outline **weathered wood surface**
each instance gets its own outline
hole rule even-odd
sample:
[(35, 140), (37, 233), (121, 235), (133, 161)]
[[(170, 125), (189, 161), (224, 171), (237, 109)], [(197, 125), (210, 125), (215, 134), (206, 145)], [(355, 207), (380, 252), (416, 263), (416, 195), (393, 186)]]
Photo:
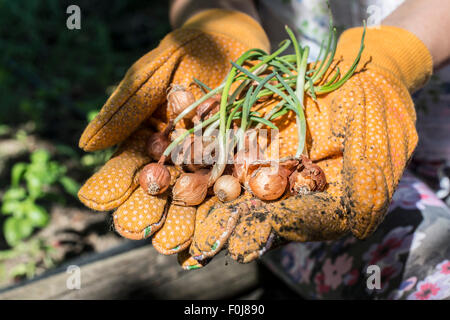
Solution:
[(223, 299), (230, 298), (256, 288), (258, 281), (258, 273), (256, 263), (241, 265), (221, 254), (204, 268), (191, 271), (182, 270), (177, 263), (176, 256), (164, 256), (159, 254), (149, 243), (142, 246), (104, 257), (90, 258), (91, 261), (73, 261), (71, 265), (79, 265), (81, 273), (81, 289), (68, 289), (66, 283), (71, 274), (66, 272), (67, 266), (61, 267), (56, 273), (20, 286), (0, 291), (0, 300), (11, 299), (129, 299), (149, 298), (160, 299)]

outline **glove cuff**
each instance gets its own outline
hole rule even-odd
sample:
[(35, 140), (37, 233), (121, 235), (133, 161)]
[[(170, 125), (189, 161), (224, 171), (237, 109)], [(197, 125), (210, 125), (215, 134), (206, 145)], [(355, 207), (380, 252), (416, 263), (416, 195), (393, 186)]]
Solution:
[[(412, 33), (402, 28), (391, 26), (381, 26), (376, 28), (372, 27), (367, 28), (364, 44), (365, 48), (362, 55), (361, 62), (364, 63), (370, 61), (375, 68), (387, 70), (396, 76), (403, 82), (411, 93), (423, 86), (428, 80), (432, 74), (433, 66), (432, 58), (430, 52), (423, 42)], [(359, 27), (352, 28), (344, 32), (339, 39), (337, 57), (342, 54), (345, 58), (357, 55), (361, 39), (363, 28)], [(366, 67), (371, 68), (370, 64)]]
[(257, 48), (270, 52), (270, 44), (267, 36), (264, 30), (257, 21), (246, 14), (238, 11), (221, 9), (210, 9), (201, 12), (193, 16), (186, 21), (182, 27), (184, 29), (195, 29), (203, 32), (220, 34), (234, 39), (244, 44), (249, 48)]

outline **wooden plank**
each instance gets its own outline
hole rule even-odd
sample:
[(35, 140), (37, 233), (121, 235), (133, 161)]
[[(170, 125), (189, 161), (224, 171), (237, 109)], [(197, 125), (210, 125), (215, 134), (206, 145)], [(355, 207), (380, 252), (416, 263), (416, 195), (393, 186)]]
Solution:
[(241, 265), (221, 254), (205, 267), (197, 270), (188, 271), (182, 270), (178, 264), (175, 256), (164, 256), (158, 253), (150, 244), (98, 260), (94, 259), (90, 262), (80, 265), (81, 284), (80, 289), (68, 289), (66, 284), (67, 280), (71, 275), (64, 269), (57, 273), (15, 288), (0, 292), (0, 300), (11, 299), (116, 299), (139, 298), (172, 299), (222, 299), (229, 298), (248, 291), (256, 287), (258, 282), (257, 263)]

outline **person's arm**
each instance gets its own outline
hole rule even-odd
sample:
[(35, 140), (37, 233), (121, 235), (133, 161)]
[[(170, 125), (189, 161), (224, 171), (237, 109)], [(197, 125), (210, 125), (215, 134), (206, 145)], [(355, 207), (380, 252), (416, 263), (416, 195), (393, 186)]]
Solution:
[(250, 16), (259, 22), (259, 17), (253, 0), (171, 0), (169, 16), (170, 18), (170, 22), (173, 28), (178, 28), (190, 17), (203, 10), (216, 8), (240, 11)]
[(433, 68), (437, 69), (444, 66), (450, 62), (450, 38), (448, 34), (450, 27), (450, 20), (449, 16), (450, 8), (450, 1), (446, 0), (407, 0), (381, 23), (384, 25), (396, 26), (407, 30), (416, 35), (426, 46), (429, 50), (433, 60)]

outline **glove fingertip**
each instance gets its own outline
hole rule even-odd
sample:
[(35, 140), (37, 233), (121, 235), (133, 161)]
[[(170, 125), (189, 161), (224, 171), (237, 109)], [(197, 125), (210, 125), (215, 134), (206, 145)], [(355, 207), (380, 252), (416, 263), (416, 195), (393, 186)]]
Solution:
[(171, 205), (168, 211), (166, 219), (162, 227), (155, 235), (152, 240), (153, 245), (157, 251), (165, 255), (169, 255), (174, 254), (187, 248), (192, 241), (194, 231), (196, 210), (196, 207), (186, 207), (174, 205)]
[(185, 270), (193, 270), (198, 269), (203, 267), (209, 263), (210, 259), (202, 260), (201, 261), (194, 259), (190, 254), (188, 249), (181, 251), (178, 253), (177, 260), (180, 266)]
[(153, 237), (152, 240), (152, 244), (155, 249), (161, 254), (166, 255), (172, 255), (180, 252), (188, 248), (192, 241), (192, 239), (187, 240), (187, 241), (172, 248), (166, 248), (165, 244), (160, 242), (157, 238)]
[(114, 224), (114, 228), (117, 233), (123, 237), (132, 240), (140, 240), (145, 239), (151, 236), (162, 227), (166, 217), (165, 213), (158, 222), (147, 226), (141, 230), (137, 231), (134, 231), (129, 228), (123, 227), (120, 222), (116, 211), (113, 218)]

